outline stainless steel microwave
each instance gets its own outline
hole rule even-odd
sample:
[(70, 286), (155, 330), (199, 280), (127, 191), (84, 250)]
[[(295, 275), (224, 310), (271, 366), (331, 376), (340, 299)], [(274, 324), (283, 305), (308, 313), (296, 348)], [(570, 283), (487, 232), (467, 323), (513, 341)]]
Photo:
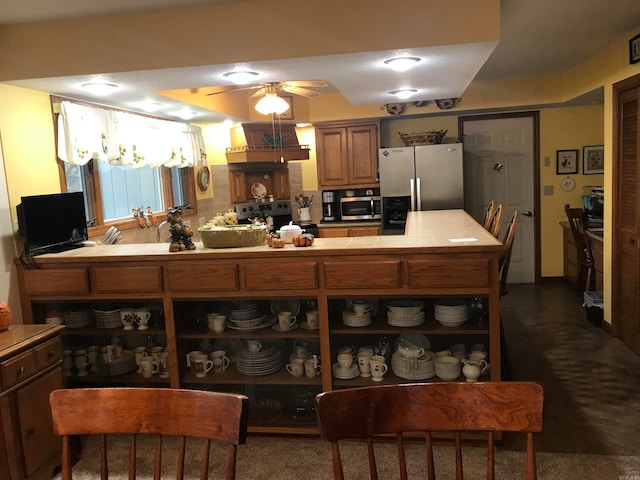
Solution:
[(349, 197), (345, 196), (340, 198), (340, 216), (342, 221), (371, 220), (382, 219), (381, 196), (353, 196)]

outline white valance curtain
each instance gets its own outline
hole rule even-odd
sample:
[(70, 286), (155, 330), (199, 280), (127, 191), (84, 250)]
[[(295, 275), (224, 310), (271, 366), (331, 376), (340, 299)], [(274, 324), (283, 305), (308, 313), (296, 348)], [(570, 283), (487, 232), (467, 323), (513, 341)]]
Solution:
[(61, 101), (58, 122), (58, 157), (64, 161), (77, 165), (86, 165), (92, 158), (114, 165), (121, 165), (136, 168), (144, 166), (189, 167), (202, 163), (207, 156), (201, 128), (190, 124), (151, 118), (136, 114), (82, 105), (67, 101)]

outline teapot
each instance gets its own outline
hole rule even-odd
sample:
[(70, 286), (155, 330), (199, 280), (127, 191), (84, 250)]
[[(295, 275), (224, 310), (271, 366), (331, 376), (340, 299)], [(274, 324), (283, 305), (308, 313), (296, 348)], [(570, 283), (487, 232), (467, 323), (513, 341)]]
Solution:
[(289, 221), (289, 225), (285, 225), (281, 227), (279, 231), (280, 237), (282, 239), (287, 243), (292, 243), (292, 238), (297, 234), (301, 234), (302, 230), (300, 226), (292, 224), (294, 223)]

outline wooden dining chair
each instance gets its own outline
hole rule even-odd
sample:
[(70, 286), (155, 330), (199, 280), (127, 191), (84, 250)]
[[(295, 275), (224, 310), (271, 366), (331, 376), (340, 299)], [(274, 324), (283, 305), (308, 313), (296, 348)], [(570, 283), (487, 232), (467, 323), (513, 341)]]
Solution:
[(502, 241), (504, 247), (499, 259), (500, 292), (501, 297), (507, 294), (507, 281), (513, 244), (519, 221), (520, 214), (518, 210), (515, 210), (509, 224)]
[(50, 400), (54, 431), (62, 437), (62, 480), (72, 480), (72, 455), (71, 438), (75, 435), (100, 435), (100, 451), (99, 470), (101, 480), (107, 480), (109, 473), (107, 438), (108, 434), (130, 434), (128, 467), (130, 479), (136, 479), (136, 442), (139, 435), (155, 435), (155, 449), (153, 461), (154, 479), (159, 480), (162, 475), (163, 438), (170, 435), (179, 437), (175, 479), (182, 480), (185, 474), (186, 438), (202, 443), (200, 458), (200, 480), (208, 479), (210, 463), (210, 448), (212, 443), (226, 444), (226, 461), (225, 480), (235, 480), (237, 446), (246, 442), (249, 401), (245, 395), (191, 390), (163, 388), (79, 388), (54, 390), (50, 395)]
[(340, 441), (350, 439), (366, 440), (370, 480), (378, 480), (374, 440), (382, 436), (395, 437), (397, 443), (399, 476), (400, 480), (407, 480), (407, 462), (405, 450), (405, 440), (410, 432), (411, 437), (422, 436), (425, 440), (427, 479), (436, 480), (433, 448), (434, 432), (453, 433), (454, 442), (456, 479), (463, 480), (462, 441), (462, 432), (482, 431), (487, 433), (487, 479), (494, 479), (495, 454), (494, 449), (494, 431), (526, 432), (526, 480), (536, 480), (536, 464), (533, 433), (542, 431), (543, 411), (543, 388), (539, 384), (527, 382), (439, 382), (434, 383), (403, 384), (354, 388), (325, 392), (316, 396), (315, 403), (322, 438), (332, 443), (333, 480), (344, 480), (344, 472), (340, 449)]
[(584, 209), (580, 208), (571, 208), (567, 203), (565, 210), (570, 226), (577, 254), (578, 276), (578, 289), (583, 281), (584, 291), (594, 290), (595, 277), (594, 272), (595, 268), (593, 252), (590, 240), (584, 224)]
[(485, 212), (482, 223), (484, 228), (489, 231), (491, 224), (495, 210), (496, 206), (495, 201), (492, 200), (489, 204)]
[(497, 204), (494, 211), (489, 228), (487, 229), (494, 237), (498, 238), (499, 233), (501, 228), (501, 224), (504, 213), (504, 209), (503, 204)]

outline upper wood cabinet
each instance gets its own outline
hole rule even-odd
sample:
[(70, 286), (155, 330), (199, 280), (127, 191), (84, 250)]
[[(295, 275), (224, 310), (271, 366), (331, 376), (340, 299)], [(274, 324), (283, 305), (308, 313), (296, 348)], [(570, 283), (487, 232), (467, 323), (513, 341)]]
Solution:
[(376, 186), (378, 182), (378, 149), (380, 145), (380, 123), (376, 121), (358, 123), (336, 123), (324, 124), (316, 126), (316, 148), (318, 179), (319, 188), (354, 187)]
[(230, 166), (229, 175), (230, 197), (231, 203), (244, 203), (252, 201), (254, 198), (251, 192), (251, 186), (256, 183), (260, 183), (264, 185), (267, 191), (267, 195), (274, 195), (276, 199), (289, 199), (290, 195), (289, 180), (289, 174), (287, 165), (279, 164), (247, 164), (240, 166)]

